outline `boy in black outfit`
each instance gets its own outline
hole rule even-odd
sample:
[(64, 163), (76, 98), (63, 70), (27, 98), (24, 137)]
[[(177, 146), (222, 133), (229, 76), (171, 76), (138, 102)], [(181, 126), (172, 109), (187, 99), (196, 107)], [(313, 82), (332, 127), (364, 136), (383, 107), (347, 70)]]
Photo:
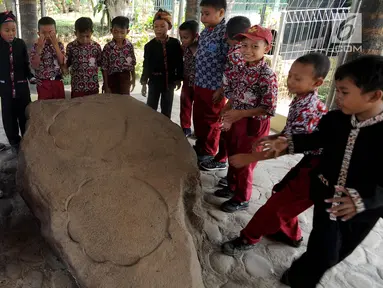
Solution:
[[(0, 41), (0, 90), (2, 117), (4, 129), (10, 145), (18, 152), (21, 137), (25, 133), (26, 119), (25, 110), (27, 106), (31, 101), (28, 80), (33, 78), (30, 68), (26, 44), (22, 39), (16, 38), (16, 18), (11, 12), (0, 13), (0, 29), (1, 34)], [(4, 148), (1, 143), (0, 148)]]
[(383, 181), (381, 164), (383, 160), (383, 140), (381, 136), (383, 132), (383, 56), (370, 55), (361, 57), (338, 68), (335, 75), (337, 94), (337, 103), (340, 110), (331, 111), (321, 119), (316, 131), (311, 134), (295, 134), (288, 138), (282, 137), (275, 139), (262, 141), (263, 152), (253, 152), (259, 160), (283, 153), (298, 153), (323, 148), (319, 165), (311, 174), (311, 180), (310, 197), (314, 203), (313, 229), (310, 235), (307, 250), (283, 275), (281, 281), (293, 288), (315, 288), (326, 271), (340, 262), (352, 253), (357, 246), (363, 241), (383, 214)]
[(144, 48), (144, 56), (143, 71), (141, 79), (142, 89), (142, 95), (146, 97), (146, 85), (149, 84), (149, 93), (147, 101), (147, 105), (157, 111), (159, 100), (161, 97), (161, 113), (170, 118), (171, 114), (175, 87), (179, 90), (183, 76), (183, 53), (181, 45), (178, 40), (167, 35), (172, 26), (171, 22), (172, 18), (168, 12), (161, 9), (154, 16), (153, 24), (156, 37), (146, 44)]

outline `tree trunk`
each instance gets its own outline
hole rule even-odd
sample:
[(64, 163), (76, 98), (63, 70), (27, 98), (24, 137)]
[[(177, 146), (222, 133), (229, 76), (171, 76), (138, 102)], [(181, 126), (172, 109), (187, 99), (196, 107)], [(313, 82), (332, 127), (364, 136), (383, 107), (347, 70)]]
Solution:
[(80, 12), (80, 4), (81, 6), (80, 0), (75, 0), (74, 3), (74, 7), (73, 7), (75, 12)]
[(199, 17), (198, 16), (198, 5), (199, 1), (195, 0), (186, 0), (186, 9), (185, 20), (193, 20), (198, 21)]
[(62, 0), (61, 3), (62, 9), (62, 13), (65, 13), (63, 14), (67, 13), (66, 1), (64, 0)]
[(362, 55), (369, 54), (382, 55), (383, 31), (383, 0), (363, 0), (359, 12), (362, 13), (362, 42), (361, 51), (358, 50), (347, 53), (346, 58), (346, 62), (353, 60)]
[(106, 1), (108, 12), (109, 12), (107, 16), (108, 18), (109, 23), (112, 19), (118, 16), (128, 16), (128, 15), (130, 11), (129, 7), (130, 8), (132, 4), (131, 0), (108, 0)]
[(4, 0), (3, 3), (5, 6), (7, 11), (13, 11), (14, 14), (16, 12), (12, 10), (14, 10), (14, 8), (13, 1), (11, 0)]
[(41, 17), (45, 17), (46, 15), (45, 0), (40, 0), (40, 5)]
[(21, 24), (21, 29), (22, 37), (26, 44), (29, 50), (31, 49), (36, 40), (37, 36), (37, 4), (36, 0), (20, 0), (20, 17), (19, 21)]

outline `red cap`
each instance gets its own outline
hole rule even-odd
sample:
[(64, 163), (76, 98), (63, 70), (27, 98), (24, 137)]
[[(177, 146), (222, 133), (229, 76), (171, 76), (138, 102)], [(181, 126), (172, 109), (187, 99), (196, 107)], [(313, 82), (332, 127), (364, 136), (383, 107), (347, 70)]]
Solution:
[(243, 33), (241, 33), (235, 36), (238, 40), (240, 39), (247, 38), (254, 41), (263, 40), (265, 40), (269, 45), (272, 43), (273, 37), (271, 30), (258, 25), (255, 25), (249, 28)]

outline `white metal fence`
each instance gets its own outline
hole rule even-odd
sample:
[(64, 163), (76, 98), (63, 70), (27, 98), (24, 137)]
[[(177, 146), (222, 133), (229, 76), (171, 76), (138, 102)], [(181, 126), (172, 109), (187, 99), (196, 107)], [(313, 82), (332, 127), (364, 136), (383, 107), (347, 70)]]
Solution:
[(287, 105), (290, 101), (289, 95), (286, 84), (288, 72), (294, 60), (301, 56), (311, 52), (320, 52), (329, 56), (331, 63), (331, 68), (329, 73), (325, 80), (325, 83), (320, 87), (319, 92), (321, 99), (325, 101), (326, 98), (331, 91), (332, 80), (339, 60), (336, 46), (331, 41), (332, 32), (334, 25), (344, 20), (348, 13), (350, 8), (320, 8), (316, 9), (312, 9), (290, 10), (282, 11), (279, 26), (277, 30), (278, 34), (275, 43), (272, 67), (278, 76), (279, 90), (280, 112), (282, 114), (287, 114)]

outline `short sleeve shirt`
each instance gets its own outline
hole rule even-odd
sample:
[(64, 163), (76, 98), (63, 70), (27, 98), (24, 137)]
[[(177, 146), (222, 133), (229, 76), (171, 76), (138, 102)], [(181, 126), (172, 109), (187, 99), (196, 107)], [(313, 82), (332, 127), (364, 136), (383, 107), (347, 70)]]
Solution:
[(195, 56), (191, 50), (191, 49), (187, 47), (184, 51), (184, 79), (187, 79), (188, 83), (190, 87), (193, 87), (195, 82), (195, 65), (196, 61), (195, 60)]
[(212, 29), (210, 28), (205, 28), (201, 34), (200, 37), (196, 55), (196, 70), (195, 85), (199, 87), (214, 90), (222, 87), (222, 81), (227, 55), (229, 48), (225, 38), (226, 28), (226, 23), (223, 18), (222, 22)]
[[(49, 43), (46, 43), (41, 53), (41, 61), (38, 69), (35, 69), (35, 76), (37, 80), (53, 80), (59, 77), (62, 77), (61, 67), (60, 67), (55, 49), (53, 45)], [(30, 56), (31, 60), (36, 55), (37, 51), (37, 44), (36, 42), (32, 48)], [(60, 41), (58, 44), (61, 51), (64, 56), (65, 52), (64, 46)]]
[(130, 71), (134, 71), (136, 63), (136, 58), (134, 53), (134, 49), (132, 43), (126, 39), (125, 39), (122, 47), (118, 47), (117, 43), (113, 40), (106, 44), (102, 52), (102, 70), (107, 71), (108, 75), (115, 73)]
[[(229, 78), (231, 79), (230, 84), (232, 84), (236, 82), (235, 77), (239, 75), (238, 70), (239, 69), (245, 64), (245, 62), (240, 51), (241, 46), (238, 44), (231, 47), (230, 48), (228, 53), (225, 67), (224, 76), (225, 78)], [(230, 100), (233, 89), (226, 89), (227, 94), (225, 94), (225, 97)]]
[[(323, 115), (327, 114), (327, 109), (324, 103), (319, 100), (318, 96), (317, 91), (315, 91), (306, 95), (294, 98), (291, 103), (287, 119), (286, 124), (281, 134), (287, 135), (302, 134), (309, 134), (313, 132), (316, 128), (319, 122)], [(305, 154), (310, 154), (315, 155), (320, 154), (320, 150), (305, 152)]]
[(70, 67), (72, 91), (79, 92), (91, 92), (99, 89), (98, 70), (101, 64), (101, 56), (102, 52), (99, 44), (93, 41), (87, 45), (82, 45), (76, 40), (68, 44), (67, 49), (67, 63), (68, 67)]
[(229, 94), (232, 107), (232, 109), (243, 110), (258, 108), (260, 107), (266, 110), (267, 115), (254, 117), (260, 119), (265, 119), (275, 115), (277, 101), (278, 87), (276, 75), (263, 59), (258, 63), (253, 65), (245, 63), (243, 66), (239, 66), (229, 77), (225, 75), (223, 87), (225, 95)]

